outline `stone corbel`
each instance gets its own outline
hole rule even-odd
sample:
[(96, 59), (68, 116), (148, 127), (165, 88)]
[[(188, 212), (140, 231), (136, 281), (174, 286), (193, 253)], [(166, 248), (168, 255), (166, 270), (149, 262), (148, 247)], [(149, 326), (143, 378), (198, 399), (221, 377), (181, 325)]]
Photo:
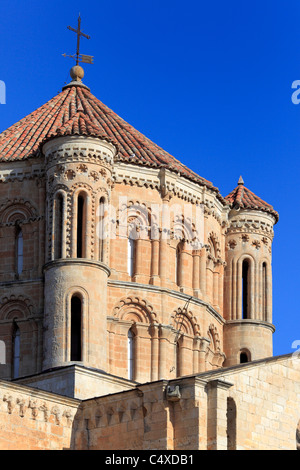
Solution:
[(180, 389), (179, 385), (168, 385), (166, 388), (166, 397), (168, 401), (172, 402), (176, 402), (180, 401), (181, 397)]

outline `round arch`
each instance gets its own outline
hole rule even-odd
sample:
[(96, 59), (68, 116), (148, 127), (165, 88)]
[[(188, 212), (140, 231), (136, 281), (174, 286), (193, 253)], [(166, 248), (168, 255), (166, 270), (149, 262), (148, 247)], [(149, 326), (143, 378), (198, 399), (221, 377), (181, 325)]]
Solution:
[(128, 297), (120, 300), (115, 307), (113, 312), (114, 316), (121, 320), (130, 321), (138, 323), (145, 323), (149, 324), (157, 323), (156, 314), (153, 309), (149, 302), (143, 299), (136, 297)]

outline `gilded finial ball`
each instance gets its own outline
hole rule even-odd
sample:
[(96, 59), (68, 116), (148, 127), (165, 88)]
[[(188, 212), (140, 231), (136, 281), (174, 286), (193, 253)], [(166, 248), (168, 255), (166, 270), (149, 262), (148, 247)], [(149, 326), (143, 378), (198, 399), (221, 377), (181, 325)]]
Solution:
[(82, 80), (82, 79), (84, 76), (84, 71), (82, 67), (78, 65), (76, 65), (72, 67), (70, 71), (70, 75), (73, 81), (74, 80)]

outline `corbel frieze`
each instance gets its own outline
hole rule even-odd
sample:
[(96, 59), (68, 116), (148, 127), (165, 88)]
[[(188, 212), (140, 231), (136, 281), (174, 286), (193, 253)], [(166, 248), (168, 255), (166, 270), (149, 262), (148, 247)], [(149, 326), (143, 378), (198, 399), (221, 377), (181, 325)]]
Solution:
[(165, 200), (175, 196), (183, 200), (192, 204), (205, 206), (206, 213), (216, 218), (221, 225), (223, 221), (221, 214), (224, 208), (220, 201), (216, 201), (216, 196), (214, 192), (206, 188), (200, 184), (194, 183), (177, 173), (172, 172), (165, 168), (155, 169), (157, 168), (147, 168), (130, 165), (124, 166), (116, 164), (113, 175), (115, 184), (122, 184), (135, 185), (139, 187), (150, 187), (157, 190), (161, 193), (161, 197)]
[(16, 168), (10, 169), (8, 168), (4, 170), (0, 171), (0, 183), (20, 182), (28, 180), (34, 180), (38, 181), (45, 180), (45, 172), (44, 168), (37, 168), (33, 167), (31, 168), (25, 167), (27, 168)]
[(273, 227), (269, 226), (267, 226), (264, 224), (250, 224), (250, 223), (245, 226), (244, 224), (240, 223), (230, 223), (232, 224), (228, 227), (227, 227), (225, 235), (242, 233), (240, 234), (247, 233), (252, 234), (252, 233), (261, 235), (267, 237), (272, 241), (274, 237), (274, 234)]
[(0, 399), (0, 413), (2, 412), (10, 414), (16, 414), (21, 418), (27, 418), (44, 422), (52, 421), (57, 425), (62, 425), (70, 428), (72, 425), (74, 417), (76, 412), (67, 407), (56, 405), (52, 405), (41, 399), (32, 398), (32, 397), (16, 393), (4, 393)]
[(47, 155), (46, 159), (47, 163), (47, 167), (58, 164), (61, 160), (64, 164), (75, 163), (81, 164), (83, 159), (86, 162), (102, 165), (106, 163), (109, 168), (113, 165), (113, 160), (111, 156), (107, 153), (102, 151), (98, 149), (94, 149), (76, 148), (69, 145), (58, 149), (54, 150)]

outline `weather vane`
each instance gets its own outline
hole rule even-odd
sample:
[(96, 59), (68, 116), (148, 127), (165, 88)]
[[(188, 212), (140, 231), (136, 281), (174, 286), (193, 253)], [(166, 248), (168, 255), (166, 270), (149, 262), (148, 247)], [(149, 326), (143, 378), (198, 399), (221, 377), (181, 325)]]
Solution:
[(68, 26), (68, 29), (76, 33), (77, 35), (77, 47), (76, 54), (73, 55), (61, 54), (65, 57), (70, 57), (76, 60), (76, 65), (80, 64), (79, 63), (79, 62), (92, 64), (93, 62), (93, 56), (88, 55), (80, 54), (80, 37), (82, 36), (88, 39), (91, 37), (85, 34), (81, 31), (81, 20), (80, 13), (78, 19), (78, 24), (77, 29), (71, 28), (73, 27)]

